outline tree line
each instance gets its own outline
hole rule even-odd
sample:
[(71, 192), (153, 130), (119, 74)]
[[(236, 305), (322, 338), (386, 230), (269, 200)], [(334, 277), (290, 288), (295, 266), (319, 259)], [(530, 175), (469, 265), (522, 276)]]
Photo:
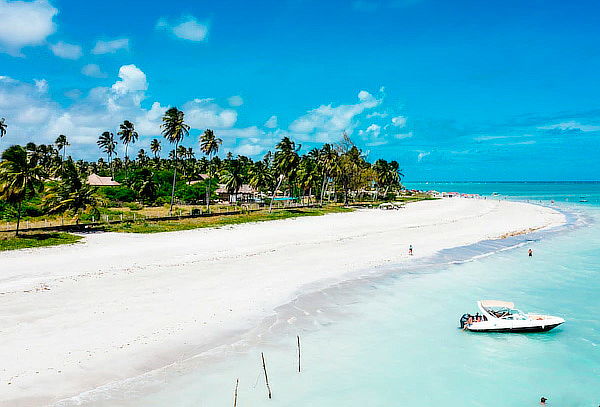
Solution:
[[(116, 135), (109, 131), (101, 132), (96, 144), (104, 156), (95, 161), (74, 160), (65, 153), (70, 145), (66, 135), (59, 135), (53, 144), (39, 144), (13, 145), (5, 149), (1, 156), (0, 173), (0, 211), (12, 210), (17, 220), (17, 229), (23, 213), (23, 203), (36, 198), (44, 214), (65, 213), (74, 216), (78, 222), (81, 215), (94, 213), (109, 201), (136, 201), (147, 205), (168, 204), (170, 215), (176, 202), (204, 204), (208, 210), (220, 183), (231, 194), (236, 196), (244, 184), (248, 184), (262, 195), (270, 210), (277, 193), (299, 199), (310, 197), (319, 204), (334, 201), (346, 204), (370, 194), (372, 198), (386, 197), (400, 188), (403, 175), (398, 162), (379, 159), (372, 163), (344, 132), (339, 143), (328, 143), (301, 154), (301, 145), (284, 136), (262, 159), (255, 161), (243, 155), (234, 156), (230, 151), (222, 159), (218, 154), (223, 141), (209, 128), (200, 135), (198, 157), (194, 148), (182, 146), (190, 130), (183, 111), (174, 107), (167, 110), (162, 118), (161, 131), (163, 139), (155, 138), (150, 141), (148, 151), (141, 147), (134, 157), (129, 157), (129, 150), (140, 139), (133, 122), (126, 120), (120, 125)], [(121, 187), (95, 188), (86, 183), (87, 176), (94, 173), (121, 182)], [(6, 135), (8, 126), (4, 119), (0, 119), (0, 140)], [(120, 142), (124, 146), (125, 154), (122, 160), (118, 155), (117, 146)], [(166, 157), (160, 155), (167, 144), (170, 148)]]

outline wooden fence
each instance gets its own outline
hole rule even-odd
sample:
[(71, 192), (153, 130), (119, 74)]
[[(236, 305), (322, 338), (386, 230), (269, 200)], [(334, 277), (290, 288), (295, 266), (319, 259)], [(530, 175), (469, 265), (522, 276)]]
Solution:
[[(212, 208), (208, 213), (199, 208), (199, 214), (191, 214), (191, 211), (174, 210), (174, 216), (148, 216), (139, 214), (134, 211), (117, 215), (100, 215), (100, 219), (92, 219), (92, 221), (82, 221), (78, 223), (74, 219), (65, 218), (45, 219), (32, 221), (26, 219), (21, 221), (19, 231), (83, 231), (98, 228), (110, 224), (132, 223), (139, 222), (150, 222), (185, 219), (220, 216), (235, 215), (254, 212), (267, 209), (269, 205), (259, 204), (243, 204), (243, 205), (232, 207), (220, 207)], [(279, 203), (273, 204), (273, 209), (307, 208), (319, 206), (315, 204), (285, 203)], [(0, 228), (0, 232), (16, 232), (16, 222), (5, 222)]]

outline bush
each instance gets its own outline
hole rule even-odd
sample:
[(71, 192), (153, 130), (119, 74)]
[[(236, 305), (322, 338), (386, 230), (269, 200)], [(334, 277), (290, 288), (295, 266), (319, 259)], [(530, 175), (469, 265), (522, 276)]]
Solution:
[(123, 186), (116, 186), (114, 187), (103, 187), (99, 188), (99, 193), (109, 199), (109, 200), (121, 202), (134, 202), (137, 198), (137, 193), (130, 188)]

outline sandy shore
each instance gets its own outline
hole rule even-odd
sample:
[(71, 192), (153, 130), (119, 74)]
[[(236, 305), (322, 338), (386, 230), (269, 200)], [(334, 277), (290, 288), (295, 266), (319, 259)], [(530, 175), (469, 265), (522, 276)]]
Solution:
[[(230, 333), (250, 329), (277, 307), (290, 301), (306, 286), (328, 285), (352, 273), (388, 263), (408, 262), (443, 249), (564, 223), (564, 216), (550, 208), (515, 202), (453, 198), (412, 204), (399, 211), (362, 210), (350, 213), (151, 235), (105, 233), (87, 236), (84, 243), (69, 246), (0, 253), (0, 407), (42, 406), (116, 380), (137, 375), (215, 346)], [(414, 257), (406, 255), (409, 244), (414, 246)]]

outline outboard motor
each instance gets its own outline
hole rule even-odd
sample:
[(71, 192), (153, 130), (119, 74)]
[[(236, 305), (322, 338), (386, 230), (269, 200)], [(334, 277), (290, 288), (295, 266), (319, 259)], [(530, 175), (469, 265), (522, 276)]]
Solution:
[(470, 316), (469, 314), (463, 314), (461, 318), (460, 319), (460, 328), (463, 330)]

